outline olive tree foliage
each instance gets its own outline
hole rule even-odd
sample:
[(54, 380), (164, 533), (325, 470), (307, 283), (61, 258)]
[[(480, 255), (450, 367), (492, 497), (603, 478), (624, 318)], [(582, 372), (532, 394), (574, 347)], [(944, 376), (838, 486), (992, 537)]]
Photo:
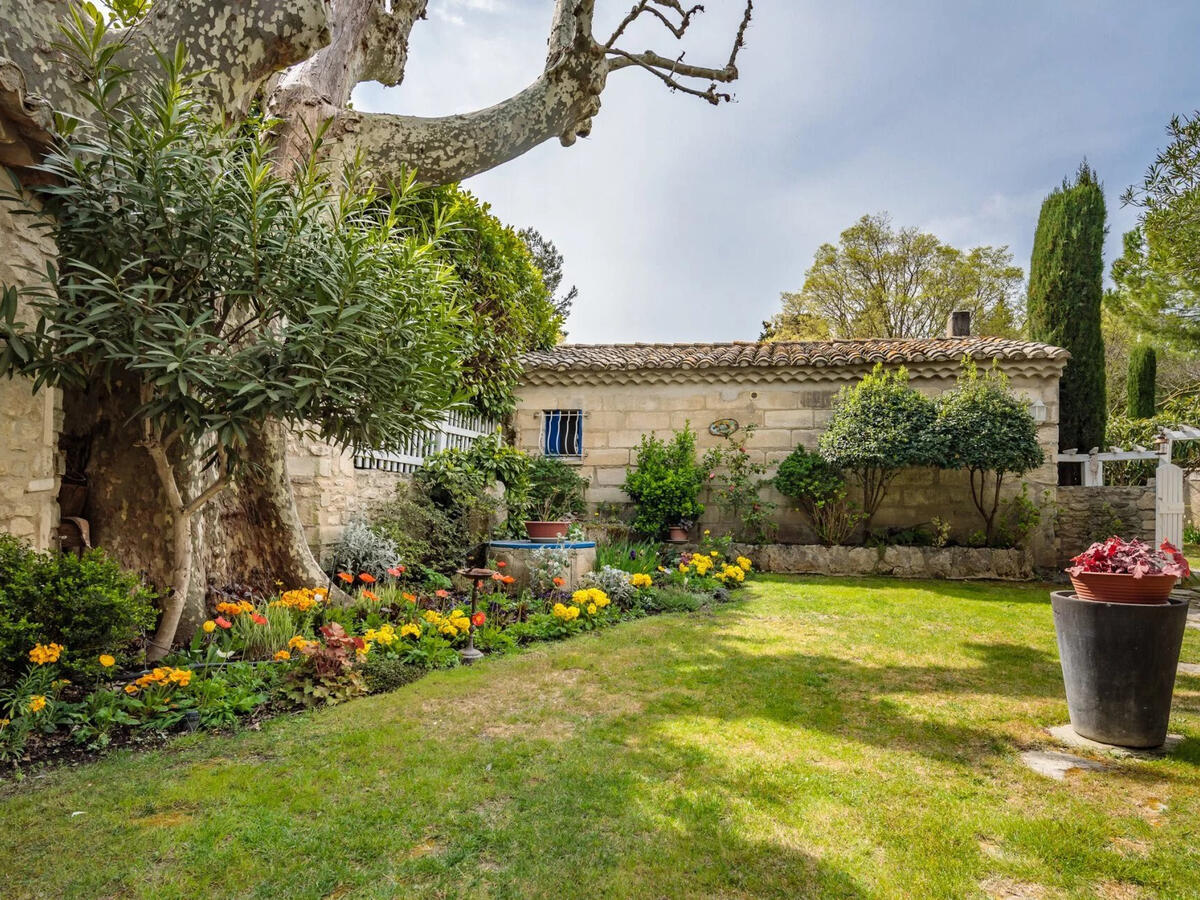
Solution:
[(990, 545), (994, 536), (997, 513), (1001, 503), (1001, 490), (1006, 477), (1023, 475), (1042, 464), (1044, 455), (1037, 439), (1037, 427), (1026, 402), (1015, 396), (1010, 389), (1006, 376), (995, 367), (981, 374), (973, 360), (964, 360), (962, 372), (955, 387), (939, 396), (936, 402), (937, 418), (936, 424), (942, 455), (941, 464), (944, 468), (966, 470), (969, 476), (972, 500), (983, 520), (986, 543)]
[[(59, 247), (58, 263), (19, 290), (6, 285), (0, 310), (0, 372), (29, 376), (41, 385), (110, 388), (133, 381), (138, 387), (142, 445), (173, 519), (171, 582), (151, 656), (162, 656), (174, 637), (192, 574), (192, 521), (252, 460), (246, 454), (251, 428), (269, 420), (316, 432), (338, 447), (397, 447), (459, 399), (455, 393), (465, 331), (450, 272), (439, 260), (440, 223), (430, 235), (400, 228), (414, 188), (411, 181), (388, 193), (362, 186), (353, 170), (334, 178), (310, 157), (285, 180), (271, 165), (269, 123), (255, 119), (232, 126), (213, 123), (180, 44), (171, 57), (160, 57), (161, 73), (138, 72), (136, 83), (119, 64), (101, 22), (78, 13), (66, 33), (71, 61), (84, 75), (81, 90), (93, 113), (88, 119), (60, 122), (58, 145), (36, 169), (46, 180), (33, 189), (49, 214), (40, 221)], [(31, 326), (16, 316), (19, 293), (38, 315)]]
[(907, 369), (884, 370), (882, 364), (877, 364), (873, 371), (854, 385), (842, 389), (836, 399), (833, 415), (818, 444), (819, 453), (834, 468), (852, 473), (862, 486), (864, 529), (869, 534), (872, 519), (885, 497), (889, 483), (903, 468), (941, 465), (943, 456), (940, 438), (935, 427), (937, 413), (934, 401), (909, 386)]
[(940, 241), (936, 236), (912, 227), (895, 228), (886, 213), (865, 216), (841, 234), (839, 243), (820, 245), (800, 291), (783, 294), (783, 311), (764, 325), (764, 340), (812, 340), (838, 338), (934, 337), (943, 334), (951, 311), (970, 310), (977, 333), (998, 336), (1019, 335), (1023, 276), (1007, 247), (980, 246), (964, 252)]

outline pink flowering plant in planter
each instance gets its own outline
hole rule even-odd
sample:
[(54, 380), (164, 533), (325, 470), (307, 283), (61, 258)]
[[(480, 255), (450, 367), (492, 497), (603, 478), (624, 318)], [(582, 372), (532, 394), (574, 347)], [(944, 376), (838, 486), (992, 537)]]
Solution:
[(1082, 599), (1101, 600), (1109, 602), (1164, 603), (1178, 579), (1190, 577), (1191, 572), (1188, 562), (1180, 550), (1165, 540), (1158, 549), (1140, 540), (1125, 541), (1115, 536), (1105, 541), (1095, 543), (1072, 560), (1073, 565), (1067, 568), (1077, 595)]

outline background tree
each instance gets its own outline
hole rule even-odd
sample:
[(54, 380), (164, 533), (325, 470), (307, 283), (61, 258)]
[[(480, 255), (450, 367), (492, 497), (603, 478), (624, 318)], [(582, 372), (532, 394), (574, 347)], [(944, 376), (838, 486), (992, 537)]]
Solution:
[(1114, 301), (1145, 330), (1187, 350), (1200, 351), (1200, 112), (1190, 117), (1173, 117), (1168, 127), (1170, 142), (1149, 168), (1140, 185), (1128, 188), (1121, 200), (1141, 209), (1139, 228), (1125, 236), (1123, 257), (1113, 264)]
[(438, 252), (453, 273), (466, 311), (469, 336), (461, 369), (464, 387), (475, 409), (488, 418), (499, 419), (512, 410), (521, 371), (521, 355), (531, 350), (550, 348), (557, 341), (564, 320), (554, 304), (542, 271), (519, 234), (492, 214), (488, 205), (457, 184), (423, 187), (414, 192), (414, 203), (407, 205), (407, 225), (422, 230), (441, 229)]
[(134, 96), (122, 85), (130, 74), (115, 66), (101, 39), (103, 32), (80, 17), (69, 34), (95, 110), (95, 128), (85, 119), (38, 168), (47, 182), (33, 189), (50, 215), (44, 221), (61, 254), (51, 279), (23, 290), (39, 317), (32, 329), (17, 319), (17, 290), (7, 286), (0, 307), (0, 372), (34, 377), (36, 384), (117, 391), (122, 381), (136, 383), (140, 447), (160, 485), (172, 525), (170, 583), (149, 657), (162, 658), (173, 641), (192, 584), (194, 520), (242, 470), (255, 464), (246, 440), (249, 429), (270, 420), (310, 430), (337, 446), (397, 448), (455, 402), (467, 330), (434, 249), (439, 236), (400, 231), (401, 209), (413, 192), (411, 182), (385, 199), (349, 179), (336, 187), (316, 165), (306, 165), (289, 181), (272, 172), (268, 122), (216, 126), (184, 73), (183, 47), (164, 61), (160, 78), (137, 72), (145, 96)]
[(967, 360), (955, 387), (937, 398), (937, 425), (944, 454), (944, 468), (967, 470), (973, 502), (984, 522), (985, 544), (992, 544), (1004, 480), (1007, 475), (1022, 475), (1042, 464), (1044, 456), (1037, 439), (1037, 426), (1025, 403), (1012, 394), (1005, 374), (994, 368), (981, 374), (973, 361)]
[(558, 293), (563, 277), (563, 257), (554, 243), (532, 227), (526, 227), (517, 232), (531, 253), (535, 265), (541, 270), (546, 288), (551, 297), (551, 301), (560, 318), (565, 322), (578, 295), (578, 289), (574, 284), (562, 294)]
[(1132, 350), (1129, 357), (1129, 369), (1127, 381), (1127, 406), (1128, 414), (1131, 418), (1146, 419), (1154, 416), (1156, 403), (1156, 354), (1153, 347), (1139, 343)]
[(1091, 168), (1085, 163), (1080, 166), (1073, 181), (1067, 179), (1043, 201), (1035, 236), (1030, 271), (1027, 314), (1029, 336), (1034, 340), (1065, 347), (1072, 355), (1060, 382), (1059, 449), (1076, 448), (1086, 450), (1104, 443), (1106, 411), (1104, 346), (1101, 330), (1102, 277), (1106, 211), (1102, 188)]
[[(341, 159), (360, 158), (375, 180), (397, 179), (410, 168), (425, 182), (445, 185), (500, 165), (555, 137), (565, 146), (590, 133), (609, 75), (628, 68), (649, 74), (669, 88), (716, 105), (731, 98), (717, 87), (738, 79), (738, 59), (752, 15), (752, 2), (747, 0), (727, 58), (715, 66), (696, 65), (680, 52), (631, 51), (622, 46), (634, 23), (661, 24), (677, 40), (684, 40), (701, 9), (671, 0), (638, 0), (607, 37), (593, 34), (594, 0), (554, 0), (549, 26), (547, 55), (542, 72), (524, 90), (486, 109), (436, 118), (359, 112), (348, 105), (353, 88), (364, 81), (396, 86), (403, 80), (412, 28), (425, 17), (426, 0), (248, 0), (238, 3), (203, 0), (156, 0), (135, 24), (104, 35), (119, 64), (138, 70), (153, 62), (155, 49), (183, 40), (216, 116), (233, 122), (257, 108), (276, 118), (274, 163), (285, 173), (298, 169), (318, 135), (323, 135), (322, 153)], [(256, 574), (265, 583), (317, 584), (324, 576), (304, 537), (287, 472), (288, 432), (273, 420), (248, 432), (247, 443), (257, 463), (221, 501), (222, 513), (206, 525), (194, 583)], [(66, 4), (34, 0), (7, 0), (0, 52), (22, 71), (29, 86), (29, 120), (44, 121), (47, 106), (85, 114), (73, 91), (74, 72), (51, 49)], [(135, 518), (120, 514), (130, 503), (128, 482), (115, 474), (134, 450), (120, 428), (132, 406), (115, 401), (96, 415), (110, 429), (92, 457), (95, 490), (88, 501), (101, 506), (110, 546), (120, 546), (125, 563), (148, 569), (162, 554), (159, 535), (147, 532)]]
[(879, 364), (857, 384), (840, 391), (830, 423), (818, 442), (819, 453), (834, 467), (854, 474), (861, 485), (864, 535), (869, 535), (872, 520), (886, 494), (890, 482), (903, 468), (941, 465), (942, 455), (939, 436), (934, 427), (937, 414), (933, 401), (911, 387), (904, 366), (888, 372)]
[(842, 233), (838, 245), (822, 244), (799, 292), (783, 293), (783, 311), (769, 323), (764, 323), (763, 339), (786, 340), (883, 337), (929, 337), (944, 334), (949, 314), (956, 309), (970, 310), (976, 333), (1012, 337), (1021, 331), (1018, 316), (1023, 276), (1006, 247), (977, 247), (965, 252), (942, 243), (937, 237), (912, 227), (896, 229), (886, 213), (865, 216)]

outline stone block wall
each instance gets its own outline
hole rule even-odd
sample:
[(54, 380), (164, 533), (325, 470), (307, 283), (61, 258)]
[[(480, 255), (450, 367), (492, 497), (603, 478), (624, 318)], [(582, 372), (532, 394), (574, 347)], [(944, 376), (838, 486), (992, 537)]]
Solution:
[(1136, 538), (1149, 542), (1155, 539), (1155, 486), (1152, 478), (1146, 486), (1105, 486), (1101, 487), (1059, 486), (1058, 493), (1057, 535), (1059, 551), (1057, 564), (1062, 566), (1092, 543), (1118, 533), (1126, 540)]
[[(0, 529), (26, 539), (41, 550), (56, 546), (54, 539), (58, 523), (57, 497), (61, 473), (58, 445), (58, 436), (62, 422), (61, 397), (58, 391), (44, 389), (34, 395), (29, 381), (22, 379), (0, 379)], [(22, 285), (29, 277), (26, 266), (45, 271), (45, 261), (54, 256), (54, 245), (45, 235), (34, 229), (32, 217), (12, 215), (11, 203), (0, 204), (0, 285)], [(18, 314), (28, 316), (28, 310), (21, 309)]]
[(299, 515), (309, 544), (320, 559), (327, 548), (339, 539), (345, 526), (356, 518), (366, 517), (372, 508), (392, 498), (400, 480), (409, 477), (402, 474), (354, 468), (352, 454), (310, 437), (296, 436), (290, 441), (288, 465)]
[[(697, 433), (700, 453), (723, 440), (708, 433), (708, 425), (716, 419), (733, 418), (743, 425), (754, 423), (759, 427), (747, 450), (770, 468), (768, 475), (798, 444), (813, 449), (830, 418), (837, 389), (860, 378), (868, 369), (846, 366), (814, 374), (765, 372), (757, 369), (709, 370), (670, 373), (679, 380), (665, 380), (652, 373), (620, 383), (606, 383), (588, 373), (564, 372), (528, 380), (521, 388), (514, 423), (517, 447), (539, 453), (543, 409), (581, 409), (585, 415), (580, 473), (590, 481), (588, 500), (593, 504), (628, 504), (628, 498), (620, 488), (643, 432), (665, 437), (688, 423)], [(911, 470), (898, 475), (873, 523), (877, 527), (907, 527), (929, 522), (935, 515), (951, 520), (954, 540), (962, 542), (983, 523), (972, 503), (965, 472)], [(1058, 370), (1003, 365), (1017, 394), (1045, 403), (1048, 417), (1039, 430), (1039, 440), (1050, 460), (1057, 448)], [(780, 528), (775, 539), (784, 543), (810, 543), (816, 540), (804, 515), (770, 487), (762, 495), (780, 505), (774, 517)], [(957, 367), (913, 365), (908, 366), (914, 387), (932, 396), (953, 387)], [(1057, 483), (1056, 466), (1049, 462), (1009, 486), (1009, 496), (1027, 481), (1032, 499), (1049, 509)], [(1040, 566), (1054, 564), (1053, 527), (1047, 514), (1034, 539), (1034, 558)], [(700, 526), (727, 531), (735, 524), (724, 520), (715, 505), (710, 503)]]

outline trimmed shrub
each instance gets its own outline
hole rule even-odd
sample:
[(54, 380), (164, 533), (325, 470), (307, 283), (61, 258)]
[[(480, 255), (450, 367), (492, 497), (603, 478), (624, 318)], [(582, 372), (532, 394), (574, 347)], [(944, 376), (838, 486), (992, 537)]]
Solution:
[(862, 484), (864, 531), (869, 534), (872, 518), (882, 502), (890, 482), (904, 468), (918, 466), (941, 466), (944, 453), (934, 426), (937, 414), (934, 402), (909, 386), (907, 370), (903, 367), (888, 372), (878, 363), (872, 372), (855, 385), (841, 389), (830, 424), (819, 440), (819, 453), (834, 468), (852, 472)]
[(994, 368), (981, 375), (975, 364), (967, 360), (955, 388), (939, 396), (937, 403), (937, 427), (944, 453), (945, 468), (968, 470), (973, 502), (984, 521), (984, 543), (991, 544), (995, 531), (996, 515), (1001, 503), (1001, 489), (1006, 474), (1022, 475), (1042, 464), (1044, 456), (1037, 439), (1037, 426), (1025, 403), (1012, 394), (1005, 374)]
[(396, 657), (389, 657), (379, 653), (369, 653), (362, 667), (362, 672), (368, 691), (373, 694), (395, 690), (422, 677), (426, 670), (419, 666), (409, 664)]
[(132, 655), (130, 645), (157, 622), (155, 596), (134, 573), (126, 572), (101, 550), (91, 550), (81, 556), (38, 552), (11, 535), (0, 533), (0, 683), (9, 683), (27, 668), (29, 650), (37, 643), (59, 643), (66, 648), (60, 663), (64, 671), (76, 679), (88, 677), (99, 671), (98, 655), (104, 653), (127, 659)]
[(697, 500), (707, 474), (696, 458), (696, 435), (686, 423), (682, 431), (675, 432), (670, 442), (665, 442), (651, 434), (643, 434), (638, 447), (636, 468), (627, 470), (623, 489), (636, 504), (636, 516), (631, 524), (635, 532), (651, 539), (659, 538), (669, 527), (694, 521), (703, 514), (704, 506)]

